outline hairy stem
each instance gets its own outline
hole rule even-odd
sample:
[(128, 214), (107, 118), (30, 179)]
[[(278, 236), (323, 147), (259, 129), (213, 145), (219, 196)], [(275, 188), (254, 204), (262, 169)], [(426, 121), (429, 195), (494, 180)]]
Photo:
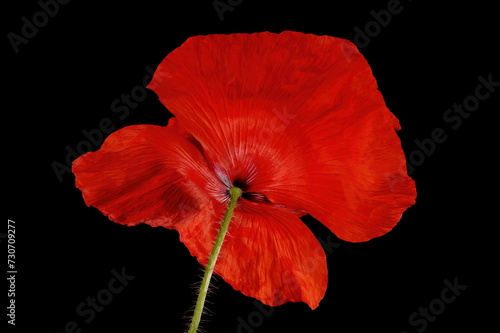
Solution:
[(199, 291), (193, 317), (189, 328), (188, 333), (196, 333), (200, 323), (206, 297), (211, 277), (225, 237), (238, 200), (241, 197), (242, 193), (241, 189), (237, 187), (232, 187), (230, 190), (230, 200), (222, 222), (205, 270), (201, 285)]

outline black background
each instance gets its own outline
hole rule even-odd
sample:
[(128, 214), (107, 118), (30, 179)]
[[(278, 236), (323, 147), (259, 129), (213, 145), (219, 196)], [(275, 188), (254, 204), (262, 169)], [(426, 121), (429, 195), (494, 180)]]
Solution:
[[(54, 161), (64, 164), (68, 153), (66, 147), (76, 148), (86, 138), (82, 131), (98, 128), (101, 120), (108, 117), (115, 129), (134, 124), (166, 124), (169, 114), (151, 91), (123, 120), (111, 108), (112, 102), (141, 84), (152, 68), (190, 36), (198, 34), (292, 30), (355, 39), (355, 26), (364, 31), (366, 24), (375, 20), (371, 12), (386, 9), (389, 1), (373, 1), (344, 3), (312, 1), (233, 1), (234, 10), (225, 12), (222, 22), (210, 1), (173, 1), (168, 4), (158, 1), (105, 2), (73, 1), (59, 7), (58, 11), (16, 54), (6, 35), (10, 32), (21, 34), (24, 15), (30, 20), (41, 7), (36, 1), (22, 1), (5, 9), (4, 56), (5, 73), (3, 110), (7, 152), (3, 157), (8, 185), (5, 191), (7, 218), (16, 221), (16, 331), (63, 332), (68, 322), (74, 321), (83, 332), (181, 332), (188, 319), (183, 319), (194, 302), (194, 286), (199, 281), (200, 267), (180, 241), (177, 232), (143, 225), (131, 228), (112, 223), (95, 209), (86, 207), (70, 173), (64, 173), (60, 182), (52, 166)], [(399, 133), (407, 156), (419, 148), (415, 141), (429, 139), (433, 130), (441, 127), (448, 137), (411, 172), (418, 189), (417, 204), (409, 209), (393, 232), (367, 243), (351, 244), (339, 240), (315, 220), (305, 218), (318, 237), (340, 244), (328, 258), (329, 287), (319, 308), (313, 311), (301, 303), (289, 303), (274, 309), (271, 315), (260, 315), (253, 299), (243, 296), (220, 279), (215, 282), (208, 309), (213, 312), (204, 326), (206, 332), (415, 332), (424, 326), (411, 326), (408, 317), (440, 296), (446, 279), (468, 286), (433, 322), (429, 322), (424, 332), (453, 332), (459, 329), (482, 331), (495, 326), (497, 279), (494, 252), (498, 220), (497, 162), (492, 133), (498, 129), (498, 89), (455, 130), (442, 119), (446, 110), (474, 93), (480, 75), (500, 82), (500, 73), (493, 60), (498, 58), (498, 23), (494, 23), (494, 6), (485, 1), (443, 3), (401, 0), (402, 11), (392, 16), (389, 25), (372, 32), (373, 38), (360, 49), (369, 62), (389, 108), (399, 118), (403, 128)], [(113, 272), (123, 270), (135, 278), (88, 323), (76, 311), (77, 306), (106, 288)], [(7, 294), (8, 284), (0, 294)]]

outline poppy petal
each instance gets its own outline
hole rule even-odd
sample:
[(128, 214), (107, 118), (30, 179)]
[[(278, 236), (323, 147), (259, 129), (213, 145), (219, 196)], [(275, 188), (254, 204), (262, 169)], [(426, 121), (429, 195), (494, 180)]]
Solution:
[(232, 142), (236, 133), (231, 124), (236, 118), (245, 121), (261, 118), (268, 128), (278, 127), (300, 116), (298, 120), (313, 119), (340, 103), (344, 92), (345, 78), (351, 76), (353, 66), (349, 64), (360, 55), (355, 46), (346, 40), (328, 36), (320, 36), (290, 31), (286, 31), (279, 34), (267, 32), (242, 34), (194, 36), (190, 38), (178, 48), (169, 53), (156, 69), (154, 76), (148, 87), (156, 92), (160, 100), (179, 120), (189, 133), (193, 134), (209, 152), (214, 154), (218, 157), (231, 152)]
[[(222, 247), (219, 259), (215, 267), (215, 273), (219, 275), (235, 289), (248, 296), (253, 297), (270, 306), (277, 306), (289, 301), (307, 303), (312, 309), (316, 308), (323, 297), (327, 286), (327, 274), (326, 257), (323, 249), (312, 233), (299, 218), (286, 209), (244, 201), (240, 202), (229, 228), (229, 233)], [(206, 219), (194, 219), (190, 223), (177, 226), (181, 240), (190, 250), (195, 257), (205, 266), (219, 223), (206, 223), (214, 220)]]
[(73, 171), (76, 176), (76, 186), (82, 190), (86, 204), (97, 208), (115, 222), (127, 225), (135, 225), (142, 222), (155, 226), (171, 228), (180, 223), (186, 222), (199, 212), (201, 207), (209, 203), (208, 194), (216, 179), (198, 149), (186, 139), (167, 127), (148, 125), (136, 125), (123, 128), (109, 136), (98, 151), (84, 154), (73, 162)]
[[(328, 117), (315, 125), (310, 124), (308, 133), (301, 133), (301, 145), (297, 145), (281, 163), (289, 168), (280, 179), (266, 189), (260, 190), (268, 199), (277, 204), (282, 204), (287, 207), (306, 211), (325, 225), (340, 238), (352, 242), (366, 241), (389, 232), (398, 222), (406, 209), (415, 203), (416, 191), (414, 182), (407, 174), (405, 157), (398, 137), (394, 130), (397, 121), (384, 107), (369, 112), (361, 118), (353, 119), (350, 124), (344, 123), (340, 130), (334, 117)], [(340, 132), (337, 136), (330, 134)], [(291, 156), (297, 157), (294, 161)]]
[(368, 64), (354, 44), (338, 38), (287, 31), (279, 34), (267, 33), (197, 36), (191, 38), (167, 56), (159, 66), (150, 85), (162, 102), (179, 119), (179, 123), (200, 142), (210, 158), (218, 163), (219, 174), (226, 174), (228, 179), (241, 181), (240, 177), (246, 177), (247, 190), (265, 195), (271, 201), (298, 212), (305, 211), (317, 218), (341, 238), (348, 241), (365, 241), (383, 234), (394, 228), (404, 210), (415, 202), (415, 183), (407, 176), (404, 155), (394, 129), (399, 129), (398, 121), (387, 108)]

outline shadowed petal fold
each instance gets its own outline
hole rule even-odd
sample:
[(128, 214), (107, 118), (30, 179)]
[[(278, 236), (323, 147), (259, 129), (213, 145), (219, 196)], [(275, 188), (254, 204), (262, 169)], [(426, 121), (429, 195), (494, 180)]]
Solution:
[(110, 135), (105, 141), (99, 151), (87, 153), (73, 162), (73, 171), (76, 176), (76, 186), (82, 190), (86, 204), (97, 208), (115, 222), (128, 225), (135, 225), (142, 222), (155, 226), (171, 228), (187, 221), (199, 212), (201, 208), (209, 202), (208, 195), (216, 179), (208, 168), (206, 162), (197, 148), (186, 139), (166, 127), (150, 125), (137, 125), (124, 128)]
[[(215, 273), (219, 275), (235, 289), (248, 296), (256, 298), (268, 305), (277, 306), (289, 301), (307, 303), (312, 309), (316, 308), (325, 293), (327, 285), (327, 273), (326, 258), (323, 248), (303, 222), (289, 211), (285, 209), (242, 201), (230, 225), (229, 232), (221, 250), (220, 257), (215, 268)], [(197, 219), (188, 224), (179, 225), (177, 229), (183, 242), (204, 266), (219, 226), (218, 222), (207, 224), (206, 220)]]

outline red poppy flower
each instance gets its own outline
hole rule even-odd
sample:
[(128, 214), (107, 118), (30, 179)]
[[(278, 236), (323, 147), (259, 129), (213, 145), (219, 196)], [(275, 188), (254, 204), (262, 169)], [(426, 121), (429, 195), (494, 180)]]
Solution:
[(130, 226), (142, 223), (178, 230), (181, 240), (201, 264), (205, 265), (228, 201), (230, 186), (240, 187), (243, 191), (214, 271), (236, 289), (269, 305), (276, 306), (288, 301), (303, 301), (314, 309), (323, 297), (327, 286), (327, 269), (324, 251), (312, 233), (298, 218), (309, 213), (343, 240), (354, 242), (366, 241), (387, 233), (399, 221), (404, 210), (414, 203), (416, 193), (414, 183), (406, 172), (404, 155), (395, 129), (399, 129), (399, 122), (386, 106), (367, 62), (352, 43), (343, 39), (288, 31), (278, 34), (268, 33), (196, 36), (190, 38), (161, 62), (149, 87), (155, 91), (164, 105), (175, 115), (166, 126), (142, 125), (126, 127), (110, 135), (99, 150), (79, 157), (73, 164), (77, 187), (81, 189), (87, 205), (96, 207), (113, 221)]

